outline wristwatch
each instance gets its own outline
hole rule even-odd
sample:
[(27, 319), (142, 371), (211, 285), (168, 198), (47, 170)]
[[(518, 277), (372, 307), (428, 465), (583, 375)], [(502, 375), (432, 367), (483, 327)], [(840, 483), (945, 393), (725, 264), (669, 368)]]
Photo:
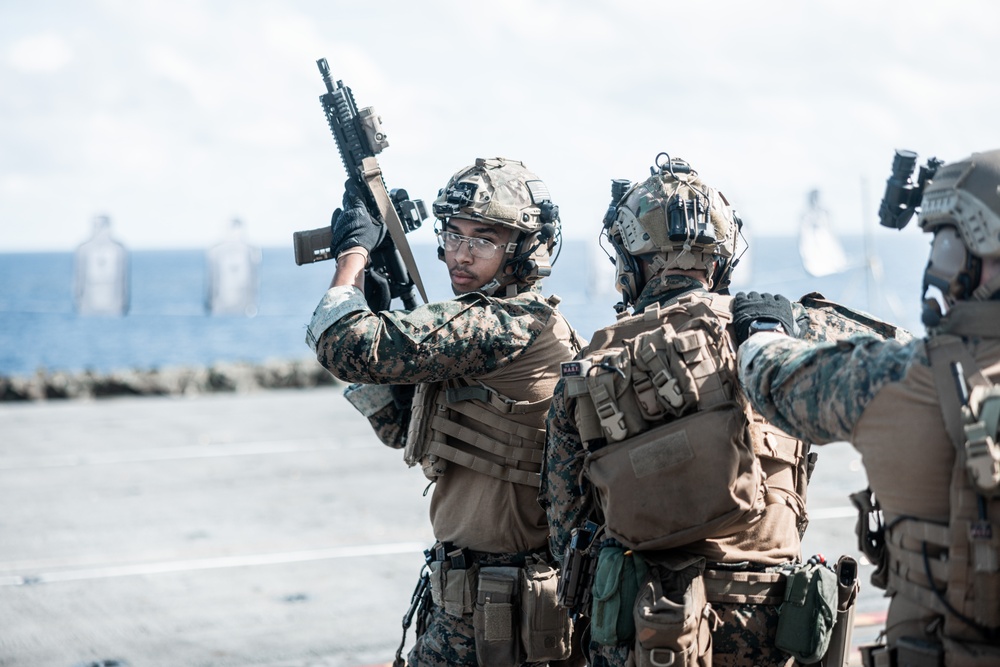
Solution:
[(771, 332), (784, 334), (788, 334), (780, 322), (769, 320), (760, 319), (750, 322), (749, 329), (750, 335), (760, 332)]

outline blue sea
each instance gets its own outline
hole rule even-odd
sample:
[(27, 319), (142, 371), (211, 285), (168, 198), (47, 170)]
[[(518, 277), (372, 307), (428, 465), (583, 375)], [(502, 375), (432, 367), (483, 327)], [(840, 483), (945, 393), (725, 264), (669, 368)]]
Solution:
[[(221, 362), (258, 362), (307, 359), (311, 356), (304, 343), (305, 325), (329, 284), (333, 268), (331, 261), (297, 267), (291, 248), (263, 248), (258, 313), (253, 317), (208, 315), (205, 311), (205, 252), (197, 250), (141, 250), (130, 252), (130, 310), (122, 317), (78, 316), (73, 309), (73, 253), (0, 253), (0, 376), (21, 376), (54, 371), (104, 373), (116, 370), (203, 366)], [(750, 238), (750, 251), (737, 271), (736, 289), (780, 292), (794, 299), (815, 290), (834, 300), (868, 312), (922, 334), (919, 318), (920, 283), (929, 241), (912, 230), (900, 233), (878, 230), (875, 253), (875, 278), (867, 268), (862, 237), (840, 239), (855, 268), (822, 279), (809, 276), (801, 266), (795, 237)], [(544, 282), (546, 293), (556, 293), (563, 299), (561, 309), (584, 337), (614, 321), (611, 265), (599, 251), (595, 240), (567, 240), (551, 277)], [(429, 243), (412, 247), (431, 301), (451, 297), (446, 272)]]

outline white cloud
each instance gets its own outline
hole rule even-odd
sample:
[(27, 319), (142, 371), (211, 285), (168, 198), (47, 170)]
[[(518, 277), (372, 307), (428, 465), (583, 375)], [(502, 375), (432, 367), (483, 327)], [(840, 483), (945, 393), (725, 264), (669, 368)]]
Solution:
[(26, 73), (47, 72), (54, 72), (63, 68), (72, 61), (74, 54), (68, 42), (61, 35), (51, 32), (47, 32), (25, 36), (14, 41), (7, 50), (6, 59), (9, 66), (14, 70)]

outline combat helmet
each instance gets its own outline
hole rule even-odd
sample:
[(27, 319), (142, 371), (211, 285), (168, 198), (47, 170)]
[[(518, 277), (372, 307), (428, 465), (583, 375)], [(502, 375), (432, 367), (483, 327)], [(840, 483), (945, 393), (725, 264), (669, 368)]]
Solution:
[[(633, 303), (649, 278), (669, 269), (704, 270), (707, 274), (709, 290), (719, 292), (728, 287), (737, 249), (737, 238), (743, 222), (721, 192), (706, 185), (686, 161), (661, 153), (656, 156), (650, 177), (627, 190), (606, 222), (606, 235), (616, 251), (617, 289), (623, 294), (623, 306)], [(649, 275), (644, 277), (639, 262), (640, 258), (650, 263)]]
[[(432, 208), (436, 220), (436, 231), (440, 231), (449, 219), (466, 219), (500, 226), (514, 230), (510, 241), (502, 250), (506, 256), (493, 280), (478, 290), (488, 294), (509, 296), (526, 290), (543, 277), (550, 275), (554, 250), (561, 240), (561, 225), (558, 206), (553, 203), (546, 184), (519, 161), (498, 157), (489, 159), (478, 158), (475, 163), (456, 172), (439, 192)], [(439, 247), (438, 258), (444, 260), (444, 250)]]
[(972, 154), (966, 158), (940, 166), (924, 187), (919, 213), (919, 224), (924, 232), (934, 233), (930, 258), (924, 274), (924, 324), (934, 327), (957, 300), (988, 300), (1000, 287), (1000, 280), (996, 279), (979, 286), (984, 258), (1000, 258), (1000, 149)]

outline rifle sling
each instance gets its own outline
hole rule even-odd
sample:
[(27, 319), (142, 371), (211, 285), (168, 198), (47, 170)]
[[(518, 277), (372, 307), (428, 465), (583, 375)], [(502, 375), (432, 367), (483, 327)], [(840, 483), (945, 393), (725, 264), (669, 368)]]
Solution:
[(405, 231), (383, 182), (382, 173), (375, 157), (365, 157), (362, 161), (362, 176), (375, 199), (393, 241), (406, 267), (424, 302), (429, 302), (413, 255), (405, 235)]

